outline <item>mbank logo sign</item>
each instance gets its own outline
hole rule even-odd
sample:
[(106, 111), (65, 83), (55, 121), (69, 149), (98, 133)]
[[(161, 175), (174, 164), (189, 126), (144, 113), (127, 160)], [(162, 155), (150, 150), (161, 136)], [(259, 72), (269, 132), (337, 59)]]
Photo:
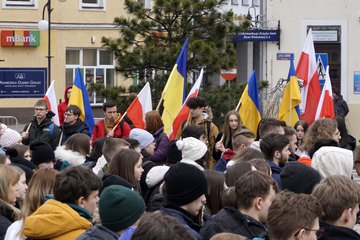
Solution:
[(35, 31), (7, 30), (3, 30), (5, 31), (1, 31), (1, 46), (11, 47), (16, 46), (24, 47), (25, 46), (39, 46), (40, 44), (40, 33), (39, 31)]

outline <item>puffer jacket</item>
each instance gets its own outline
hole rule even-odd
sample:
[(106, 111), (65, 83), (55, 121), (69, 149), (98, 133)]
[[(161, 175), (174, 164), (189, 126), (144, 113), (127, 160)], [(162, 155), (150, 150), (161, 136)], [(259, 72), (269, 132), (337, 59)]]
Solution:
[(116, 240), (118, 239), (120, 235), (103, 226), (94, 226), (89, 229), (84, 233), (77, 238), (77, 240), (105, 240), (103, 239), (110, 240)]
[(35, 239), (63, 240), (75, 239), (83, 233), (88, 229), (92, 227), (92, 223), (84, 217), (80, 216), (80, 214), (67, 204), (62, 203), (55, 200), (52, 199), (48, 200), (39, 208), (31, 215), (25, 219), (24, 228), (24, 235), (30, 238)]

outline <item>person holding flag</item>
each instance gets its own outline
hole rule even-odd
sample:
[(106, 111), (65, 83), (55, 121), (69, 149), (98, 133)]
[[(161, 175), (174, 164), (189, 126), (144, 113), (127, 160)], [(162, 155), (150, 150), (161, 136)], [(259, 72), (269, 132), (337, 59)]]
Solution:
[(96, 139), (103, 137), (127, 138), (128, 138), (131, 128), (130, 130), (130, 125), (123, 120), (121, 115), (118, 113), (116, 104), (111, 102), (106, 102), (103, 104), (104, 118), (104, 119), (97, 122), (96, 122), (95, 126), (93, 130), (92, 139), (92, 143), (94, 143)]

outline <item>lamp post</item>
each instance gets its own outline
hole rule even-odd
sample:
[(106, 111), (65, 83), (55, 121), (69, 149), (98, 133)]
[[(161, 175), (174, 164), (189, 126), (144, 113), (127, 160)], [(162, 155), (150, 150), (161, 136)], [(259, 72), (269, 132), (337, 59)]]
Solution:
[[(53, 9), (51, 7), (51, 0), (48, 0), (46, 4), (44, 5), (42, 15), (42, 19), (43, 20), (39, 21), (38, 26), (39, 30), (42, 31), (48, 30), (48, 53), (46, 57), (48, 62), (47, 87), (51, 86), (50, 85), (51, 77), (51, 57), (52, 59), (51, 52), (51, 13)], [(47, 10), (48, 16), (48, 20), (45, 20), (45, 9)]]

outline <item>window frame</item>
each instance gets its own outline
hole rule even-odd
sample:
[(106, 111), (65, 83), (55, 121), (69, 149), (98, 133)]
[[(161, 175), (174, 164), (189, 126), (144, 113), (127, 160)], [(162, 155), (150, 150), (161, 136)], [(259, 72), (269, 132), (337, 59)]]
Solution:
[(250, 1), (252, 0), (242, 0), (242, 6), (249, 6), (250, 5)]
[(105, 11), (106, 9), (106, 0), (97, 0), (97, 3), (94, 4), (90, 3), (83, 3), (83, 0), (79, 0), (79, 8), (80, 10), (93, 11)]
[(9, 8), (26, 9), (38, 9), (39, 0), (23, 0), (19, 1), (9, 0), (3, 0), (2, 3), (2, 8)]

